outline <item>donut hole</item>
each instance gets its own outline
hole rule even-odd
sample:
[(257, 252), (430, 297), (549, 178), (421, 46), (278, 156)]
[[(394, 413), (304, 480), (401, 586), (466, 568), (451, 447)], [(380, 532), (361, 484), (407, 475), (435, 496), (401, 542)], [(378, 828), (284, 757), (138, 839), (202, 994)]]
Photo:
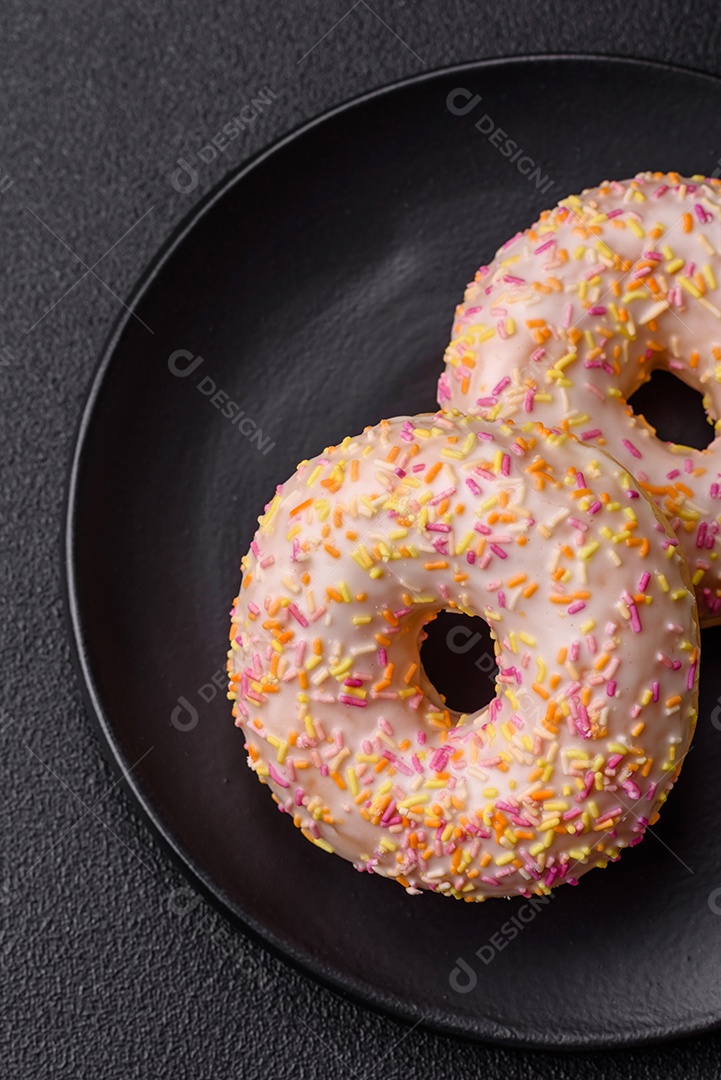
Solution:
[(629, 397), (628, 403), (634, 414), (652, 426), (660, 439), (700, 450), (706, 449), (715, 438), (713, 423), (704, 406), (702, 394), (688, 385), (671, 372), (657, 368), (652, 374), (649, 380)]
[(450, 611), (444, 611), (424, 627), (427, 636), (421, 646), (421, 660), (426, 676), (451, 711), (461, 713), (472, 713), (481, 709), (495, 697), (495, 685), (498, 672), (490, 628), (484, 619)]

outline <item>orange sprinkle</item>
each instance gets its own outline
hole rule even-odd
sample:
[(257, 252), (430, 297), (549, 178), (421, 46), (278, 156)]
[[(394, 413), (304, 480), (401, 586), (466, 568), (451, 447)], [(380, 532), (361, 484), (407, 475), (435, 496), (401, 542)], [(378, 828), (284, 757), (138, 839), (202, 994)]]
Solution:
[(415, 663), (411, 663), (408, 668), (404, 676), (404, 682), (409, 685), (417, 669), (418, 665)]
[(312, 500), (313, 499), (309, 498), (303, 502), (299, 504), (290, 511), (290, 518), (302, 512), (306, 508), (312, 504)]

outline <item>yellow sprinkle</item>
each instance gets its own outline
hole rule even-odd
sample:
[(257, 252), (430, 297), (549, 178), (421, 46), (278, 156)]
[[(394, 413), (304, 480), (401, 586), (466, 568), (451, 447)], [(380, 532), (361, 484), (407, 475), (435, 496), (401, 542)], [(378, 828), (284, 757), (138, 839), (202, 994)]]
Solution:
[(702, 294), (698, 288), (689, 278), (682, 274), (678, 279), (682, 287), (693, 297), (699, 299)]
[(348, 779), (348, 785), (353, 796), (357, 795), (359, 790), (357, 777), (354, 766), (349, 766), (346, 771), (347, 781)]
[(509, 851), (495, 858), (495, 864), (498, 866), (503, 866), (513, 861), (516, 856), (513, 851)]

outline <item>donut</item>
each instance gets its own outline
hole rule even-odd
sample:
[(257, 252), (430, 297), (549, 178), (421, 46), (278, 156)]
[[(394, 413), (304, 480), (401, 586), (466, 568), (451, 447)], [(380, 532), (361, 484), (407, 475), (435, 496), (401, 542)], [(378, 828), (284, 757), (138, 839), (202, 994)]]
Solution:
[(536, 419), (550, 427), (561, 426), (589, 444), (606, 449), (632, 472), (642, 489), (661, 507), (684, 547), (697, 593), (701, 625), (721, 622), (721, 442), (716, 437), (704, 451), (662, 441), (644, 417), (634, 413), (627, 399), (661, 367), (702, 393), (707, 417), (718, 435), (721, 410), (721, 182), (706, 177), (682, 178), (678, 174), (644, 173), (629, 181), (611, 182), (566, 198), (503, 246), (489, 265), (480, 268), (458, 307), (438, 389), (439, 405), (492, 418)]
[[(386, 420), (300, 464), (294, 476), (275, 491), (242, 564), (242, 585), (232, 607), (228, 667), (234, 721), (244, 732), (249, 766), (308, 840), (363, 869), (393, 879), (414, 895), (424, 889), (467, 900), (543, 893), (617, 857), (623, 848), (639, 842), (664, 802), (688, 750), (696, 716), (699, 634), (692, 586), (679, 543), (621, 465), (566, 433), (440, 413)], [(471, 715), (452, 711), (427, 677), (419, 651), (426, 625), (443, 610), (484, 617), (491, 629), (498, 669), (493, 700)]]

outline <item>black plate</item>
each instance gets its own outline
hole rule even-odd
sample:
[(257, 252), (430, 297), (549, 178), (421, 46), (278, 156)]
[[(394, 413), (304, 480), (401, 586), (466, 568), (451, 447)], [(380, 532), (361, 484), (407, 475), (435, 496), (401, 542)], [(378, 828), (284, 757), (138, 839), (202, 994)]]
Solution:
[[(245, 767), (242, 735), (234, 729), (223, 690), (213, 693), (213, 678), (224, 666), (229, 606), (239, 581), (238, 565), (265, 500), (301, 459), (381, 418), (430, 409), (454, 306), (478, 264), (550, 202), (606, 178), (625, 177), (645, 168), (711, 173), (721, 155), (721, 80), (630, 60), (534, 58), (481, 64), (422, 77), (363, 98), (285, 138), (210, 196), (167, 246), (130, 301), (139, 318), (124, 316), (107, 345), (82, 422), (69, 492), (67, 556), (69, 608), (87, 694), (118, 766), (131, 771), (127, 782), (154, 825), (220, 909), (323, 982), (402, 1018), (448, 1032), (528, 1046), (626, 1045), (706, 1029), (721, 1020), (721, 812), (717, 795), (721, 760), (719, 630), (705, 634), (701, 718), (695, 745), (655, 834), (604, 872), (595, 871), (534, 912), (521, 900), (463, 904), (430, 895), (414, 898), (382, 879), (360, 874), (304, 841)], [(251, 420), (244, 435), (221, 410), (235, 401)], [(200, 355), (202, 362), (182, 378), (176, 372)], [(222, 390), (218, 408), (202, 391)], [(524, 151), (504, 153), (506, 137)], [(459, 115), (474, 93), (483, 99)]]

